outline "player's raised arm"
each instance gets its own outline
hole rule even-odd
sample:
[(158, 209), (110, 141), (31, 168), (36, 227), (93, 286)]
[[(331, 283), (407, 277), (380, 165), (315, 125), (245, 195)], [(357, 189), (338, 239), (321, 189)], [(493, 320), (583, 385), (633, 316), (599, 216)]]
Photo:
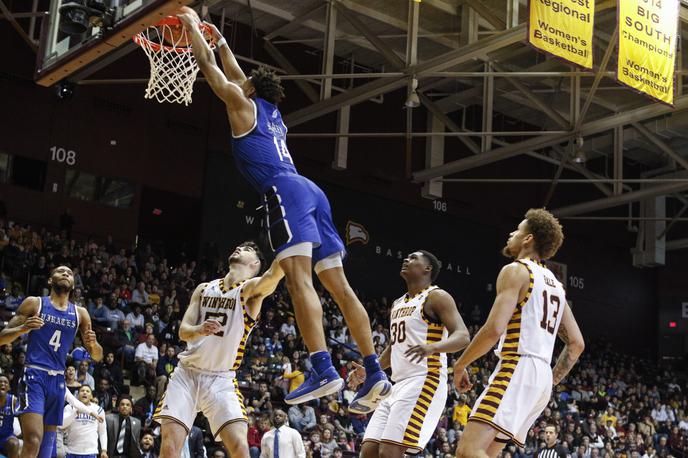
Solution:
[(179, 331), (179, 336), (181, 340), (188, 342), (197, 338), (214, 334), (221, 330), (221, 324), (216, 320), (205, 320), (201, 323), (197, 324), (200, 320), (201, 306), (201, 296), (202, 292), (208, 285), (208, 283), (202, 283), (197, 286), (193, 293), (189, 304), (182, 320)]
[(552, 371), (553, 377), (553, 385), (557, 385), (571, 370), (584, 350), (585, 346), (584, 339), (578, 325), (568, 304), (566, 304), (558, 332), (558, 336), (565, 344), (565, 345)]
[(256, 277), (248, 281), (244, 288), (244, 290), (249, 298), (254, 300), (257, 299), (261, 300), (273, 293), (284, 276), (284, 272), (281, 267), (278, 261), (274, 260), (269, 269), (263, 273), (262, 277)]
[(17, 314), (11, 319), (6, 327), (0, 331), (0, 345), (10, 344), (20, 336), (43, 326), (44, 322), (38, 315), (40, 304), (40, 298), (32, 296), (25, 298), (17, 310)]
[(206, 22), (206, 23), (210, 28), (218, 50), (225, 76), (230, 81), (238, 85), (242, 85), (247, 78), (239, 65), (231, 49), (217, 27), (214, 24)]
[(520, 299), (522, 292), (529, 283), (529, 274), (526, 267), (520, 263), (514, 262), (503, 267), (497, 279), (497, 294), (492, 308), (486, 322), (478, 332), (454, 365), (455, 383), (460, 390), (469, 385), (459, 386), (461, 382), (468, 383), (467, 375), (462, 376), (461, 373), (465, 372), (466, 367), (489, 351), (498, 341), (500, 337), (505, 331), (508, 323)]
[(196, 18), (189, 14), (180, 14), (178, 16), (192, 40), (192, 51), (200, 69), (214, 93), (225, 102), (229, 110), (235, 111), (245, 107), (249, 107), (250, 103), (245, 96), (240, 86), (229, 81), (225, 75), (218, 66), (213, 52), (200, 31)]
[(437, 318), (444, 326), (448, 332), (448, 338), (438, 342), (424, 345), (417, 345), (409, 348), (405, 353), (412, 361), (419, 362), (425, 357), (433, 354), (442, 353), (453, 353), (463, 349), (470, 343), (470, 335), (459, 313), (454, 300), (452, 296), (445, 291), (440, 289), (436, 289), (429, 293), (427, 301), (424, 306), (424, 310)]
[(84, 346), (90, 354), (93, 360), (97, 362), (101, 361), (103, 357), (103, 348), (97, 341), (96, 334), (92, 329), (91, 319), (86, 309), (82, 307), (77, 307), (77, 312), (79, 315), (79, 326), (82, 339)]

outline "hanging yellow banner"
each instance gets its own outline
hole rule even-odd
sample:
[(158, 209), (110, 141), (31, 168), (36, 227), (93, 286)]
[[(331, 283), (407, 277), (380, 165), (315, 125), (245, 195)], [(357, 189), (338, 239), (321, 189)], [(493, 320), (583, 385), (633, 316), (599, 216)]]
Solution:
[(662, 102), (673, 105), (674, 93), (674, 78), (679, 12), (679, 0), (624, 0), (618, 2), (619, 31), (617, 79), (624, 84)]
[(593, 68), (593, 51), (592, 44), (595, 0), (529, 0), (529, 19), (528, 42), (536, 48), (587, 69)]

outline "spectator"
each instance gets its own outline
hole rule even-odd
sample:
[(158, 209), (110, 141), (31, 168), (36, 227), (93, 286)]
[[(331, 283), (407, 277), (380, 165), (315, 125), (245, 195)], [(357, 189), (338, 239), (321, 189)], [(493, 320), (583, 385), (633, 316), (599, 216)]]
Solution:
[(467, 404), (467, 396), (463, 394), (460, 395), (456, 405), (454, 406), (452, 414), (452, 421), (457, 422), (462, 428), (466, 425), (469, 415), (471, 411)]
[(314, 408), (305, 403), (293, 406), (288, 409), (289, 424), (299, 432), (304, 432), (309, 430), (316, 425), (316, 417), (315, 415)]
[(77, 380), (77, 369), (71, 365), (66, 367), (65, 374), (65, 387), (72, 392), (72, 394), (76, 395), (78, 390), (83, 384)]
[(141, 422), (136, 418), (131, 416), (132, 412), (132, 402), (131, 397), (127, 395), (122, 395), (118, 401), (118, 414), (108, 414), (106, 418), (107, 426), (108, 444), (107, 453), (109, 458), (141, 458), (141, 453), (139, 443), (141, 432)]
[(149, 334), (146, 339), (145, 343), (140, 343), (136, 348), (135, 354), (136, 372), (138, 384), (149, 383), (153, 383), (158, 357), (158, 349), (155, 343), (155, 337), (153, 334)]
[(22, 293), (21, 286), (15, 283), (12, 289), (12, 293), (6, 297), (5, 302), (5, 309), (9, 311), (15, 311), (23, 301), (26, 296)]
[(281, 410), (278, 409), (274, 411), (272, 419), (273, 428), (264, 434), (261, 443), (261, 458), (305, 458), (306, 454), (303, 442), (301, 436), (298, 431), (284, 424), (288, 416)]
[(288, 316), (286, 322), (282, 324), (282, 325), (280, 329), (280, 333), (284, 336), (288, 335), (292, 335), (296, 336), (297, 335), (294, 317), (292, 316)]
[(249, 450), (251, 458), (257, 458), (260, 456), (262, 436), (270, 429), (270, 422), (267, 416), (263, 416), (257, 422), (254, 415), (250, 415), (248, 421), (249, 425), (247, 437), (248, 440)]
[(148, 385), (146, 391), (146, 395), (135, 402), (133, 410), (133, 415), (140, 420), (144, 429), (147, 429), (151, 423), (153, 414), (157, 406), (157, 390), (155, 385)]
[(106, 313), (107, 323), (108, 327), (115, 330), (119, 328), (120, 324), (125, 318), (124, 314), (121, 310), (117, 308), (117, 301), (113, 296), (108, 297)]
[(378, 344), (383, 346), (386, 344), (387, 340), (387, 336), (385, 332), (384, 328), (382, 324), (377, 324), (374, 331), (373, 330), (372, 335), (373, 339), (377, 338), (378, 340)]
[(76, 378), (80, 385), (88, 385), (93, 391), (95, 388), (95, 381), (91, 374), (88, 372), (89, 368), (89, 360), (81, 360), (79, 363), (78, 370), (76, 376)]
[(132, 309), (134, 309), (126, 315), (125, 319), (129, 321), (131, 325), (137, 330), (143, 330), (144, 326), (144, 317), (141, 311), (141, 306), (137, 303), (133, 303)]
[(140, 443), (141, 453), (141, 458), (158, 458), (158, 456), (155, 452), (155, 439), (153, 435), (149, 432), (144, 432), (141, 439)]
[(156, 384), (158, 396), (156, 400), (160, 399), (166, 388), (170, 376), (177, 366), (178, 362), (178, 359), (176, 355), (174, 346), (169, 345), (166, 349), (164, 354), (159, 359), (156, 366)]
[(291, 392), (303, 383), (305, 379), (304, 369), (302, 360), (296, 363), (298, 369), (294, 371), (289, 371), (285, 370), (283, 374), (283, 378), (289, 381), (288, 392)]
[(330, 458), (334, 451), (337, 447), (337, 443), (333, 436), (333, 430), (330, 428), (324, 428), (322, 431), (321, 444), (322, 442), (321, 451), (321, 458)]
[(185, 444), (181, 456), (183, 458), (206, 458), (206, 450), (203, 444), (203, 433), (201, 429), (194, 425), (191, 429), (185, 440)]
[(112, 351), (107, 351), (104, 360), (95, 366), (94, 377), (99, 380), (103, 378), (108, 379), (119, 389), (123, 383), (123, 376), (121, 368), (118, 362), (116, 362), (115, 355)]
[(106, 378), (101, 378), (98, 385), (98, 389), (94, 393), (94, 397), (99, 400), (98, 405), (103, 408), (106, 412), (110, 412), (115, 408), (117, 399), (117, 391), (111, 386), (110, 381)]
[(131, 302), (137, 304), (143, 305), (147, 305), (151, 302), (149, 300), (149, 295), (147, 291), (146, 292), (146, 287), (145, 283), (141, 281), (138, 284), (136, 288), (132, 293)]

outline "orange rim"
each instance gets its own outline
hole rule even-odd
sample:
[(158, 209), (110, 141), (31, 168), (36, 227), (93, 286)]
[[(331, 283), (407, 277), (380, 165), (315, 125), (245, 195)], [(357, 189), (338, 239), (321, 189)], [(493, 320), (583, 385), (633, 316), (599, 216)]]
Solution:
[[(173, 46), (157, 43), (150, 40), (145, 36), (144, 31), (137, 33), (133, 38), (134, 42), (143, 47), (148, 47), (156, 52), (162, 49), (168, 52), (186, 53), (192, 50), (191, 46)], [(182, 26), (181, 20), (175, 16), (166, 16), (152, 27), (157, 28), (167, 26)], [(199, 22), (199, 26), (202, 30), (210, 35), (212, 32), (211, 28), (203, 22)], [(215, 42), (212, 38), (207, 41), (212, 50), (215, 48)]]

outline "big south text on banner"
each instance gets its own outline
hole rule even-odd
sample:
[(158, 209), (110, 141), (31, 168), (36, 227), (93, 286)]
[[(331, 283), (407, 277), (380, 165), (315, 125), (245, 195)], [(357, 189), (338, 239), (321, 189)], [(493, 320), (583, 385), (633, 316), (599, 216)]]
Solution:
[(619, 33), (618, 40), (618, 58), (617, 77), (618, 81), (655, 99), (673, 106), (674, 92), (674, 79), (679, 12), (679, 0), (624, 0), (618, 2)]

